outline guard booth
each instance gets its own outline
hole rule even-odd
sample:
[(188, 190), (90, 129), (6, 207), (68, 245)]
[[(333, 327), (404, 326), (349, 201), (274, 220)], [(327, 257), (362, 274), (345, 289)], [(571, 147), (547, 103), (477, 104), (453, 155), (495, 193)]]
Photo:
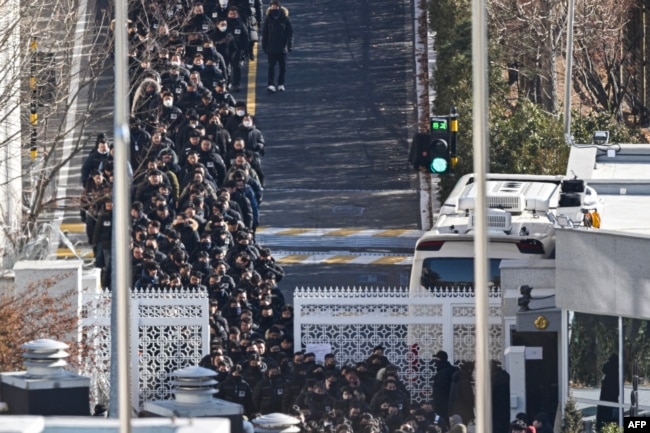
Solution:
[(537, 310), (523, 311), (517, 313), (516, 327), (511, 333), (511, 342), (512, 346), (524, 347), (525, 383), (525, 411), (529, 417), (533, 417), (540, 412), (546, 412), (553, 424), (559, 402), (559, 361), (559, 347), (561, 327), (561, 311), (555, 307)]

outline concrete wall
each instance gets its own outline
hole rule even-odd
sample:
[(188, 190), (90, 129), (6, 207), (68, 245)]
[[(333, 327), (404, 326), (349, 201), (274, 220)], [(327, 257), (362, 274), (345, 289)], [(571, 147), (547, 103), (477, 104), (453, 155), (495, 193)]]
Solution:
[[(534, 288), (532, 295), (534, 297), (553, 295), (556, 282), (555, 267), (555, 260), (547, 259), (549, 260), (505, 260), (501, 262), (501, 273), (502, 305), (504, 317), (514, 317), (519, 309), (517, 304), (517, 300), (520, 295), (519, 288), (522, 285), (528, 285)], [(532, 300), (530, 307), (533, 308), (552, 307), (554, 303), (554, 299), (550, 298), (545, 300)]]
[(82, 286), (82, 262), (74, 260), (66, 261), (58, 260), (53, 261), (20, 261), (15, 264), (13, 269), (15, 274), (15, 287), (16, 293), (20, 293), (32, 287), (38, 287), (44, 289), (51, 296), (60, 296), (70, 294), (71, 291), (78, 292)]
[(630, 235), (601, 230), (586, 230), (566, 229), (557, 231), (556, 262), (556, 305), (561, 308), (586, 313), (647, 319), (650, 315), (650, 272), (650, 264), (648, 258), (650, 251), (650, 236)]
[[(70, 315), (79, 317), (81, 313), (83, 280), (82, 269), (82, 262), (74, 260), (57, 260), (53, 261), (19, 261), (14, 265), (15, 285), (14, 291), (18, 296), (33, 287), (35, 287), (53, 297), (58, 297), (70, 303)], [(79, 330), (70, 330), (70, 334), (65, 336), (49, 336), (57, 340), (76, 341), (81, 337)]]

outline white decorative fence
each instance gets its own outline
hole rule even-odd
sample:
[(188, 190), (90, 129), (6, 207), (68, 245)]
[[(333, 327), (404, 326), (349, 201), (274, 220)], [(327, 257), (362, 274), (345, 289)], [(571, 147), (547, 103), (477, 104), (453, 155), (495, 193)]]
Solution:
[[(401, 378), (409, 388), (413, 401), (424, 401), (432, 395), (433, 357), (438, 350), (445, 350), (452, 361), (474, 360), (475, 342), (475, 301), (473, 288), (436, 289), (432, 291), (411, 291), (407, 288), (297, 288), (294, 293), (294, 343), (296, 348), (304, 347), (308, 344), (329, 344), (340, 365), (351, 364), (367, 359), (375, 346), (382, 345), (389, 360), (399, 368)], [(492, 359), (503, 360), (504, 334), (501, 311), (501, 293), (499, 288), (491, 288), (489, 296), (489, 350)]]
[[(179, 369), (198, 364), (201, 359), (209, 350), (209, 311), (208, 296), (205, 291), (175, 290), (132, 290), (130, 298), (130, 341), (131, 359), (132, 401), (140, 407), (145, 401), (171, 398), (171, 388), (169, 374)], [(81, 372), (91, 378), (91, 403), (108, 401), (110, 386), (109, 380), (110, 374), (111, 342), (110, 330), (111, 292), (107, 290), (96, 293), (84, 293), (82, 320), (82, 330), (83, 340), (88, 351), (84, 361), (87, 371)]]

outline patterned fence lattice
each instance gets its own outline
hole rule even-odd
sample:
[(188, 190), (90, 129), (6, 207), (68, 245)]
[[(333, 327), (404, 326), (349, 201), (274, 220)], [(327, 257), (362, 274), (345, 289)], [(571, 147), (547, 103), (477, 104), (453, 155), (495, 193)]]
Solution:
[[(209, 348), (209, 315), (208, 296), (205, 291), (167, 290), (132, 290), (130, 298), (130, 336), (132, 392), (132, 400), (140, 406), (146, 401), (171, 398), (171, 386), (170, 373), (188, 366), (197, 365)], [(102, 292), (84, 294), (82, 313), (82, 337), (88, 350), (83, 361), (87, 369), (81, 373), (91, 377), (91, 404), (108, 402), (110, 389), (111, 326), (110, 322), (111, 300), (111, 292), (107, 290)]]
[[(382, 345), (390, 362), (398, 367), (402, 379), (411, 393), (412, 399), (419, 402), (430, 398), (432, 391), (432, 378), (435, 373), (434, 356), (439, 349), (449, 352), (450, 361), (474, 360), (475, 346), (475, 302), (473, 288), (456, 288), (452, 290), (412, 291), (407, 288), (297, 288), (294, 292), (294, 331), (296, 347), (305, 347), (309, 344), (329, 344), (341, 365), (352, 364), (367, 359), (375, 346)], [(501, 293), (498, 287), (490, 288), (489, 299), (489, 347), (491, 358), (502, 361), (503, 356), (504, 336), (501, 313)]]

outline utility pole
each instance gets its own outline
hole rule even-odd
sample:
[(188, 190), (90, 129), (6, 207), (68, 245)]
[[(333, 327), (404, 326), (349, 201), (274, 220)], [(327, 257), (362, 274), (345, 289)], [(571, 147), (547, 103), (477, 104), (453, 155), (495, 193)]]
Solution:
[(473, 74), (473, 129), (474, 169), (477, 189), (475, 210), (476, 220), (474, 243), (474, 253), (476, 319), (475, 323), (476, 343), (475, 359), (476, 365), (476, 432), (491, 433), (492, 429), (491, 381), (489, 361), (489, 338), (488, 259), (487, 248), (488, 244), (486, 184), (489, 164), (487, 151), (489, 142), (488, 125), (489, 94), (488, 81), (488, 41), (486, 3), (480, 0), (472, 0), (472, 52)]
[(117, 0), (115, 4), (115, 65), (114, 120), (113, 125), (115, 153), (115, 169), (112, 258), (111, 263), (112, 271), (111, 352), (111, 392), (110, 411), (114, 411), (111, 415), (119, 418), (119, 433), (131, 433), (132, 404), (130, 390), (130, 382), (138, 378), (130, 378), (129, 369), (132, 355), (130, 350), (129, 333), (130, 324), (129, 305), (131, 288), (129, 252), (129, 212), (130, 200), (128, 168), (129, 141), (130, 143), (128, 96), (129, 77), (128, 70), (128, 44), (126, 31), (127, 17), (127, 0)]

